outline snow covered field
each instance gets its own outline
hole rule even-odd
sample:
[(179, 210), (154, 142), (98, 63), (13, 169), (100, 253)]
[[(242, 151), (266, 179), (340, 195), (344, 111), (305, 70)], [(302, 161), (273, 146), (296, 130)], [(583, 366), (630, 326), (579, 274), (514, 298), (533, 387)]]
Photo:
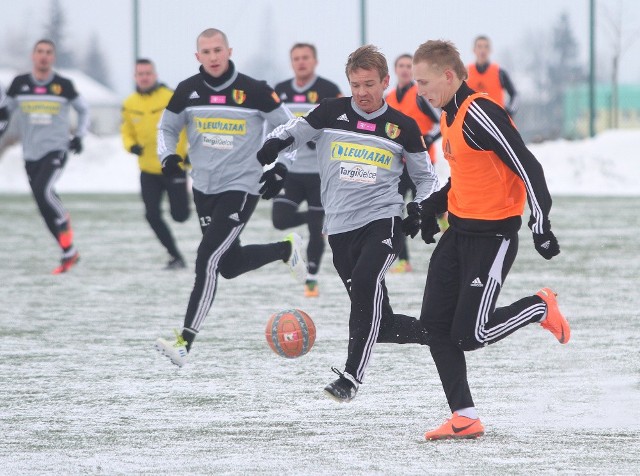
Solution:
[[(551, 219), (563, 253), (548, 263), (535, 252), (528, 229), (522, 231), (519, 255), (498, 302), (504, 305), (545, 285), (554, 288), (573, 328), (571, 343), (561, 347), (549, 333), (533, 325), (488, 348), (468, 354), (472, 390), (488, 434), (477, 441), (424, 443), (423, 432), (441, 423), (449, 411), (428, 349), (417, 346), (377, 345), (363, 386), (353, 403), (340, 405), (322, 396), (322, 388), (335, 377), (329, 366), (342, 367), (346, 354), (349, 301), (327, 254), (321, 272), (321, 297), (306, 300), (283, 264), (272, 264), (231, 281), (222, 280), (216, 300), (186, 367), (178, 369), (153, 349), (153, 340), (180, 326), (193, 280), (193, 271), (166, 272), (161, 269), (166, 258), (143, 219), (142, 205), (136, 194), (62, 194), (74, 220), (81, 263), (68, 275), (50, 276), (58, 253), (29, 195), (0, 194), (3, 233), (0, 251), (0, 429), (0, 474), (10, 474), (638, 474), (640, 466), (640, 309), (638, 240), (640, 197), (555, 197)], [(314, 349), (301, 359), (289, 360), (275, 356), (264, 340), (264, 327), (269, 314), (286, 307), (298, 307), (310, 313), (319, 331)], [(415, 315), (419, 312), (426, 270), (432, 248), (417, 240), (409, 242), (415, 273), (387, 276), (393, 309)], [(282, 238), (269, 221), (269, 204), (262, 202), (242, 237), (246, 244)], [(200, 234), (196, 218), (172, 227), (185, 254), (193, 262)], [(636, 159), (630, 171), (615, 176), (639, 187)], [(119, 177), (104, 170), (102, 179)], [(545, 160), (545, 144), (536, 151)], [(579, 153), (575, 160), (592, 160)], [(72, 160), (94, 160), (91, 155)], [(3, 159), (0, 170), (11, 165)]]

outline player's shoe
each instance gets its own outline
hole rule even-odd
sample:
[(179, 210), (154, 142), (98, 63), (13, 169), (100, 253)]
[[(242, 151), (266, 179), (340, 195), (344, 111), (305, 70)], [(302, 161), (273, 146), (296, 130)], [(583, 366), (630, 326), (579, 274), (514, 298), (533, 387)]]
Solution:
[(55, 275), (65, 273), (78, 262), (80, 258), (77, 251), (69, 257), (63, 257), (59, 266), (56, 267), (51, 273)]
[(304, 296), (307, 297), (318, 297), (319, 295), (319, 289), (317, 280), (307, 279), (305, 283), (304, 292)]
[(325, 387), (324, 392), (327, 396), (341, 403), (345, 403), (350, 401), (356, 396), (359, 385), (357, 381), (350, 374), (341, 372), (333, 366), (332, 371), (337, 374), (339, 378)]
[(166, 265), (164, 269), (167, 270), (173, 270), (182, 269), (186, 268), (186, 265), (184, 261), (181, 257), (173, 257)]
[(437, 216), (437, 223), (442, 233), (443, 233), (447, 230), (449, 226), (448, 217), (448, 212), (445, 212)]
[(545, 329), (551, 332), (561, 344), (566, 344), (570, 339), (570, 335), (571, 333), (569, 324), (567, 320), (562, 314), (559, 309), (556, 298), (557, 294), (549, 288), (543, 288), (535, 294), (542, 298), (547, 307), (547, 314), (545, 319), (539, 324)]
[(291, 254), (286, 262), (290, 269), (293, 277), (300, 283), (305, 283), (308, 271), (306, 263), (303, 257), (303, 244), (301, 236), (296, 233), (291, 233), (285, 237), (285, 241), (288, 241), (291, 245)]
[(61, 248), (66, 249), (70, 248), (73, 243), (73, 230), (72, 230), (70, 217), (67, 214), (66, 221), (62, 229), (59, 231), (57, 239), (59, 244)]
[(393, 273), (408, 273), (413, 271), (413, 269), (411, 265), (408, 260), (401, 259), (395, 266), (391, 268), (390, 272)]
[(187, 343), (179, 333), (175, 329), (176, 339), (174, 342), (161, 338), (158, 338), (155, 343), (155, 348), (163, 355), (169, 358), (171, 362), (179, 367), (183, 367), (187, 360), (188, 354)]
[(473, 419), (462, 416), (455, 412), (454, 411), (451, 418), (446, 420), (440, 427), (425, 433), (425, 439), (429, 441), (435, 440), (452, 439), (470, 439), (477, 438), (484, 435), (484, 428), (479, 419)]

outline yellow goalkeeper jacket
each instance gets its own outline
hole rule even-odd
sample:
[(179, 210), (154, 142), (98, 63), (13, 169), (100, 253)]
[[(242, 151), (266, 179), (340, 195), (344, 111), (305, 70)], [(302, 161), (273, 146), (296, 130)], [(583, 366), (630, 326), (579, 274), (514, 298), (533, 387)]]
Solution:
[[(153, 174), (161, 174), (161, 165), (157, 153), (157, 125), (173, 93), (174, 92), (163, 84), (159, 84), (147, 93), (136, 92), (127, 97), (123, 103), (122, 112), (121, 134), (125, 149), (130, 152), (132, 146), (137, 145), (143, 148), (143, 153), (138, 158), (141, 171)], [(178, 154), (185, 158), (187, 154), (187, 142), (185, 129), (180, 135), (176, 150)]]

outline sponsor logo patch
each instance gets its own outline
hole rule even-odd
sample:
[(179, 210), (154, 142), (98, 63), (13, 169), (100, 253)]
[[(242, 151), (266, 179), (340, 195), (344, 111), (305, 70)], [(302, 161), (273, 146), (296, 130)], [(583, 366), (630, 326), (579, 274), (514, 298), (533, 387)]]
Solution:
[(302, 103), (306, 102), (306, 96), (301, 94), (295, 94), (293, 98), (293, 102), (298, 103)]
[(209, 100), (210, 104), (226, 104), (226, 96), (222, 95), (211, 95)]
[(204, 146), (209, 147), (216, 149), (227, 150), (233, 149), (234, 141), (234, 135), (223, 135), (207, 134), (203, 134), (202, 137)]
[(20, 103), (21, 111), (25, 114), (43, 114), (54, 115), (59, 114), (61, 105), (57, 102), (41, 101), (26, 101)]
[(46, 94), (47, 92), (47, 88), (42, 86), (38, 86), (34, 87), (34, 93), (37, 94)]
[(377, 176), (377, 168), (372, 165), (366, 165), (350, 163), (342, 163), (340, 166), (340, 180), (352, 182), (367, 183), (375, 183)]
[(331, 160), (338, 160), (362, 163), (386, 169), (390, 169), (393, 162), (393, 154), (387, 150), (375, 147), (345, 142), (331, 142)]
[(242, 135), (246, 135), (246, 120), (218, 118), (194, 117), (194, 121), (196, 129), (199, 133), (221, 134)]
[(363, 121), (358, 121), (357, 124), (357, 129), (369, 131), (374, 132), (376, 129), (376, 124)]

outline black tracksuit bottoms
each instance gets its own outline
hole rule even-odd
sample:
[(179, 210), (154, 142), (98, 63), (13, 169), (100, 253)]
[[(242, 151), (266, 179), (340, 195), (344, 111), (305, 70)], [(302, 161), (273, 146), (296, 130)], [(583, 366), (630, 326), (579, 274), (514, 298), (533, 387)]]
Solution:
[(186, 173), (172, 177), (166, 177), (161, 174), (153, 174), (141, 172), (140, 178), (141, 188), (141, 194), (145, 207), (145, 218), (161, 243), (172, 257), (177, 258), (182, 257), (178, 250), (172, 233), (162, 217), (161, 206), (162, 196), (166, 190), (172, 218), (177, 222), (184, 222), (189, 218), (190, 212)]
[(450, 408), (452, 412), (474, 406), (467, 378), (466, 362), (464, 352), (477, 349), (496, 342), (530, 323), (539, 321), (544, 315), (546, 307), (541, 298), (535, 295), (523, 298), (506, 307), (496, 308), (497, 300), (503, 283), (516, 257), (518, 246), (517, 233), (510, 236), (469, 234), (449, 228), (441, 237), (431, 257), (421, 312), (421, 322), (428, 334), (430, 350), (439, 374)]
[(196, 277), (184, 320), (183, 337), (190, 346), (201, 327), (213, 303), (219, 276), (230, 279), (275, 261), (288, 259), (292, 249), (288, 241), (266, 244), (241, 246), (239, 235), (255, 210), (259, 197), (239, 191), (227, 191), (216, 194), (206, 194), (194, 189), (193, 197), (203, 236), (197, 252), (196, 265)]
[(411, 343), (426, 344), (426, 335), (419, 321), (412, 317), (393, 313), (385, 284), (385, 275), (400, 250), (401, 244), (401, 217), (374, 220), (363, 227), (347, 232), (330, 235), (328, 239), (333, 253), (333, 263), (348, 292), (351, 302), (351, 308), (349, 322), (349, 334), (348, 355), (345, 367), (345, 371), (354, 377), (358, 382), (362, 382), (372, 351), (374, 343)]

